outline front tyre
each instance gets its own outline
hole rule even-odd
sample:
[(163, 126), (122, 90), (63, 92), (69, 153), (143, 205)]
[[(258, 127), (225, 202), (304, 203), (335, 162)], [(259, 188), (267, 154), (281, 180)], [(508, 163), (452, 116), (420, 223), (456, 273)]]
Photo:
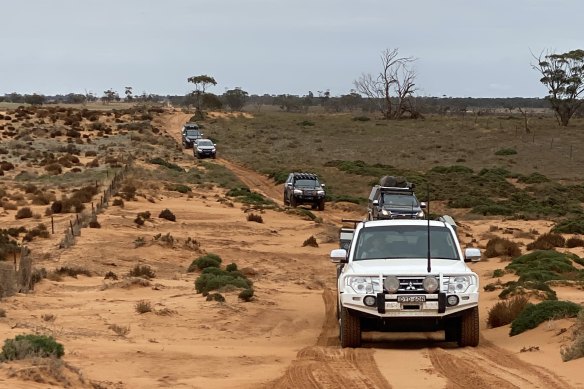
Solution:
[(361, 322), (359, 317), (351, 314), (347, 308), (340, 307), (340, 339), (341, 347), (345, 348), (350, 347), (356, 348), (361, 346)]
[(318, 205), (318, 210), (320, 211), (324, 211), (325, 207), (325, 200), (323, 199), (321, 200), (319, 200)]
[(478, 306), (471, 309), (466, 311), (465, 311), (461, 319), (460, 330), (458, 341), (458, 345), (461, 347), (468, 347), (466, 346), (474, 347), (478, 346), (479, 342), (479, 315)]
[(296, 208), (298, 204), (297, 205), (297, 201), (295, 197), (296, 196), (291, 196), (290, 201), (290, 205), (294, 208)]

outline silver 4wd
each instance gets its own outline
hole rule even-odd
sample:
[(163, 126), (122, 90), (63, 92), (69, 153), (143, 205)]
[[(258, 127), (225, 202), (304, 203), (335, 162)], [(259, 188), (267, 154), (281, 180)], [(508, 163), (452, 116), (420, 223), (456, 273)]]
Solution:
[(377, 220), (357, 223), (349, 249), (336, 249), (331, 252), (331, 261), (342, 266), (338, 279), (338, 310), (341, 347), (360, 347), (362, 331), (440, 331), (444, 329), (446, 341), (457, 342), (459, 346), (477, 346), (479, 341), (479, 278), (467, 265), (465, 261), (479, 261), (481, 252), (475, 248), (467, 248), (463, 253), (455, 232), (450, 224), (440, 221), (416, 220)]

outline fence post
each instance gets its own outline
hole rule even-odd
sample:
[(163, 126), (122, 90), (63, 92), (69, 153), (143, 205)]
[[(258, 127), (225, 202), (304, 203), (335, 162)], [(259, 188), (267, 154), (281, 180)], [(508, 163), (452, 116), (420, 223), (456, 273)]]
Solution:
[(51, 216), (51, 226), (52, 234), (56, 233), (54, 231), (54, 218), (55, 217)]
[(70, 221), (70, 227), (72, 236), (74, 237), (75, 235), (72, 222), (70, 218), (69, 223)]

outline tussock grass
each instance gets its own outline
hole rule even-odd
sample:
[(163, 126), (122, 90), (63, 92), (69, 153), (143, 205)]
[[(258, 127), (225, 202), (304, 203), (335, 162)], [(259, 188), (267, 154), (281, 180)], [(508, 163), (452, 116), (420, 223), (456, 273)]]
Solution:
[(582, 308), (581, 306), (572, 302), (564, 301), (544, 301), (538, 304), (529, 304), (524, 308), (520, 314), (511, 324), (510, 336), (515, 336), (527, 330), (535, 328), (540, 324), (548, 320), (554, 320), (564, 318), (575, 317), (578, 315)]
[(528, 298), (524, 296), (516, 296), (508, 300), (498, 302), (488, 311), (487, 324), (491, 329), (509, 324), (518, 317), (522, 310), (524, 309), (528, 302)]

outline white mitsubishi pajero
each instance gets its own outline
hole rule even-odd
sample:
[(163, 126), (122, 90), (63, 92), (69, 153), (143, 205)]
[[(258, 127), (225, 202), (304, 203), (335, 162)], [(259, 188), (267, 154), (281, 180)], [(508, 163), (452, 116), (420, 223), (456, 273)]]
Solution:
[(362, 331), (435, 331), (444, 330), (446, 341), (455, 341), (460, 346), (477, 346), (479, 342), (479, 277), (466, 266), (466, 261), (479, 261), (481, 252), (475, 248), (465, 248), (464, 256), (455, 232), (450, 224), (440, 221), (414, 220), (377, 220), (358, 223), (348, 250), (340, 249), (331, 251), (331, 261), (342, 266), (338, 280), (338, 311), (340, 327), (341, 347), (360, 347)]

